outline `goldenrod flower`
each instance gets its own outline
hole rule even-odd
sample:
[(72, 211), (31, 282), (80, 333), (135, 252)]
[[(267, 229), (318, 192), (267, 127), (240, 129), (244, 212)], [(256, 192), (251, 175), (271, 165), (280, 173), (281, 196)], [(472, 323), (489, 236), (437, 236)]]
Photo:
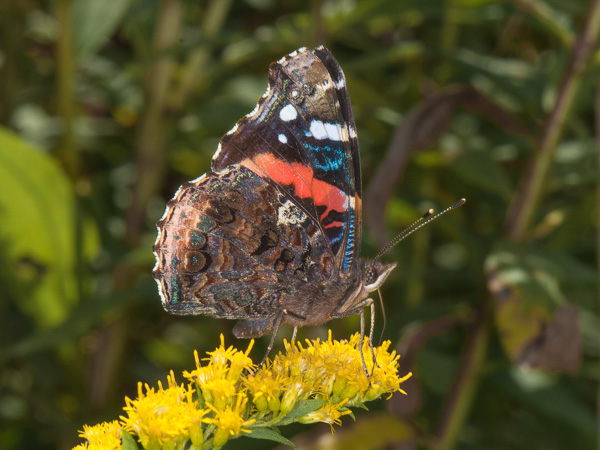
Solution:
[(92, 426), (84, 425), (83, 429), (80, 433), (79, 436), (86, 439), (87, 442), (78, 446), (73, 449), (81, 450), (85, 449), (90, 450), (113, 450), (122, 449), (121, 438), (121, 426), (118, 421), (112, 421)]
[[(224, 337), (225, 336), (221, 335), (221, 346), (212, 352), (208, 352), (209, 358), (204, 359), (209, 361), (209, 365), (227, 369), (229, 379), (234, 380), (238, 379), (244, 370), (248, 370), (254, 367), (252, 360), (248, 355), (254, 344), (254, 340), (251, 340), (246, 352), (241, 352), (231, 346), (225, 350)], [(200, 368), (197, 357), (196, 362), (197, 368)]]
[[(191, 445), (191, 449), (221, 447), (229, 440), (260, 429), (276, 434), (276, 427), (295, 422), (306, 423), (323, 422), (340, 425), (342, 415), (351, 414), (350, 407), (363, 406), (365, 402), (398, 391), (405, 393), (400, 386), (411, 374), (401, 378), (397, 374), (399, 356), (393, 351), (389, 352), (390, 341), (376, 348), (374, 361), (368, 341), (360, 348), (360, 337), (357, 333), (348, 340), (334, 341), (330, 333), (327, 340), (308, 341), (304, 344), (284, 342), (285, 350), (257, 371), (248, 354), (253, 344), (244, 352), (231, 347), (225, 348), (223, 335), (220, 346), (201, 362), (195, 351), (196, 368), (190, 372), (183, 372), (188, 384), (177, 385), (172, 372), (168, 378), (168, 388), (164, 389), (159, 381), (157, 389), (139, 384), (137, 399), (126, 398), (126, 417), (122, 416), (120, 421), (85, 428), (81, 435), (87, 442), (76, 449), (121, 448), (119, 437), (121, 427), (136, 437), (145, 449), (180, 448)], [(361, 351), (370, 376), (365, 375)]]
[(372, 358), (369, 347), (367, 342), (364, 343), (363, 352), (369, 373), (372, 373), (369, 384), (366, 389), (358, 391), (354, 399), (348, 395), (349, 401), (348, 406), (355, 406), (375, 399), (387, 394), (391, 394), (396, 391), (406, 394), (399, 385), (413, 374), (409, 374), (402, 378), (399, 378), (396, 370), (389, 370), (393, 367), (397, 367), (399, 357), (394, 350), (387, 352), (391, 342), (386, 340), (383, 344), (375, 349), (375, 357), (376, 365), (374, 371)]
[(299, 422), (307, 424), (312, 423), (322, 422), (330, 424), (332, 432), (333, 434), (333, 424), (341, 425), (340, 416), (352, 413), (348, 408), (342, 410), (343, 405), (348, 401), (344, 400), (336, 404), (328, 403), (321, 408), (306, 415), (300, 418)]
[(236, 384), (237, 384), (237, 380), (230, 380), (227, 378), (214, 378), (200, 385), (204, 397), (209, 405), (212, 405), (219, 410), (223, 409), (227, 406), (231, 406), (234, 399), (238, 391)]
[(280, 374), (274, 375), (272, 371), (268, 369), (263, 369), (255, 373), (251, 374), (243, 379), (244, 386), (246, 387), (252, 396), (253, 403), (258, 411), (278, 412), (280, 408), (280, 397), (287, 385), (284, 378)]
[(207, 411), (199, 408), (192, 397), (193, 390), (191, 386), (178, 385), (175, 381), (173, 372), (168, 379), (169, 387), (164, 390), (159, 380), (159, 390), (145, 386), (145, 394), (142, 388), (142, 383), (138, 383), (138, 399), (132, 400), (126, 397), (126, 405), (124, 409), (128, 417), (121, 416), (123, 427), (133, 434), (137, 435), (144, 448), (161, 448), (166, 445), (174, 445), (189, 440), (192, 434), (197, 435), (197, 430), (200, 426), (203, 418)]
[(209, 404), (208, 406), (214, 413), (214, 417), (205, 419), (205, 422), (213, 424), (217, 426), (217, 430), (214, 435), (213, 444), (216, 448), (224, 445), (229, 438), (238, 436), (241, 432), (250, 433), (250, 430), (243, 428), (255, 422), (256, 419), (244, 420), (244, 415), (246, 408), (247, 397), (242, 394), (237, 394), (237, 399), (234, 405), (230, 405), (222, 409), (218, 409)]
[(280, 406), (281, 411), (284, 415), (292, 411), (296, 405), (299, 400), (303, 400), (308, 398), (313, 392), (306, 388), (304, 381), (299, 375), (290, 379), (289, 385), (282, 398)]

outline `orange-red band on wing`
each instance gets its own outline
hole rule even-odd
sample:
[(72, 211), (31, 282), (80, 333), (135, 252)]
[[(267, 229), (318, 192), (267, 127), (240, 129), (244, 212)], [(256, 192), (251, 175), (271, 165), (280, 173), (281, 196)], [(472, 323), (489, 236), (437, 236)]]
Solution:
[[(253, 160), (245, 159), (239, 163), (260, 176), (266, 175), (278, 184), (293, 186), (295, 195), (299, 198), (307, 198), (312, 197), (317, 206), (325, 206), (326, 210), (321, 216), (320, 220), (323, 220), (331, 210), (333, 210), (344, 213), (347, 208), (347, 199), (345, 193), (338, 188), (324, 181), (314, 178), (314, 171), (309, 167), (305, 166), (300, 163), (290, 163), (278, 158), (272, 154), (263, 153), (255, 156)], [(336, 221), (329, 224), (327, 227), (343, 226), (342, 222)]]

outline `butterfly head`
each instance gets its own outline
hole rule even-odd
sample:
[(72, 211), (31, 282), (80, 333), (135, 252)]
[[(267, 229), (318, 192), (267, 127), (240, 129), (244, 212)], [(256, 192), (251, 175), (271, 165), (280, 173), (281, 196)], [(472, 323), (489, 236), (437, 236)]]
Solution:
[(396, 267), (397, 263), (386, 264), (377, 259), (371, 260), (363, 260), (362, 281), (363, 288), (368, 292), (376, 291), (385, 281), (392, 270)]
[(361, 258), (358, 263), (358, 269), (357, 271), (360, 275), (360, 281), (355, 284), (355, 288), (350, 295), (346, 295), (335, 310), (335, 317), (343, 317), (347, 313), (351, 311), (355, 314), (357, 313), (356, 307), (361, 304), (361, 302), (367, 298), (369, 293), (380, 288), (385, 281), (392, 270), (396, 267), (397, 263), (385, 264), (378, 259), (368, 260)]

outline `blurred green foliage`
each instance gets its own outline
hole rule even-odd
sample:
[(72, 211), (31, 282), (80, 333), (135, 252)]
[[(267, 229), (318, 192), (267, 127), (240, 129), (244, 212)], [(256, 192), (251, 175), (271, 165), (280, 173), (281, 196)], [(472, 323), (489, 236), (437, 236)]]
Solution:
[[(365, 197), (363, 256), (373, 256), (384, 242), (430, 207), (442, 208), (465, 196), (468, 204), (425, 227), (383, 258), (400, 263), (382, 290), (388, 324), (383, 333), (402, 352), (401, 370), (415, 372), (409, 395), (379, 404), (380, 412), (358, 413), (355, 426), (348, 419), (332, 438), (336, 448), (380, 448), (402, 443), (431, 448), (544, 449), (593, 448), (597, 435), (596, 399), (600, 372), (597, 248), (598, 210), (597, 104), (600, 55), (597, 51), (598, 1), (572, 0), (420, 0), (209, 1), (175, 0), (53, 1), (0, 2), (0, 428), (0, 448), (68, 448), (79, 442), (77, 435), (83, 424), (117, 418), (125, 395), (134, 396), (138, 380), (154, 385), (172, 368), (176, 372), (193, 367), (192, 352), (214, 349), (222, 332), (232, 344), (231, 322), (203, 317), (173, 317), (163, 312), (151, 273), (156, 221), (180, 183), (206, 172), (220, 138), (240, 117), (252, 110), (265, 88), (269, 63), (302, 46), (327, 45), (346, 72), (360, 139)], [(290, 427), (283, 434), (313, 449), (329, 428)], [(358, 329), (357, 318), (330, 322), (337, 339)], [(264, 448), (264, 441), (240, 439), (230, 447)], [(325, 336), (325, 327), (301, 330), (299, 338)], [(256, 359), (266, 347), (267, 338), (256, 343)]]

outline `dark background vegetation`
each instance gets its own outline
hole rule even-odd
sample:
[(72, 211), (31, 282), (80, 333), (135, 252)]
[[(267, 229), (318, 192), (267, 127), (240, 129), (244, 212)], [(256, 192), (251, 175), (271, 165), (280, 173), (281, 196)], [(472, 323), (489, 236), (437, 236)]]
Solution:
[[(408, 395), (373, 404), (371, 412), (358, 411), (356, 424), (348, 417), (332, 438), (328, 427), (284, 427), (283, 433), (308, 449), (328, 442), (343, 448), (392, 448), (531, 449), (596, 448), (599, 337), (597, 256), (598, 198), (597, 132), (600, 64), (596, 41), (600, 23), (599, 1), (576, 0), (379, 0), (277, 1), (188, 0), (21, 0), (0, 2), (0, 448), (65, 449), (78, 443), (81, 426), (119, 417), (125, 395), (134, 396), (138, 380), (154, 386), (172, 369), (177, 373), (193, 367), (193, 350), (213, 350), (223, 332), (227, 343), (247, 347), (231, 335), (232, 322), (204, 317), (173, 317), (163, 311), (152, 276), (155, 223), (180, 183), (206, 173), (220, 137), (253, 108), (266, 86), (268, 64), (300, 46), (327, 45), (346, 72), (359, 135), (364, 183), (363, 256), (374, 256), (382, 245), (431, 206), (438, 210), (466, 196), (467, 204), (420, 230), (383, 257), (399, 263), (382, 290), (388, 322), (383, 333), (402, 354), (401, 373), (414, 372)], [(343, 338), (358, 330), (357, 318), (330, 322), (335, 338)], [(264, 448), (266, 442), (240, 438), (231, 448)], [(326, 328), (302, 329), (299, 338), (326, 336)], [(268, 342), (259, 339), (252, 356), (258, 361)], [(384, 323), (378, 307), (377, 334)]]

